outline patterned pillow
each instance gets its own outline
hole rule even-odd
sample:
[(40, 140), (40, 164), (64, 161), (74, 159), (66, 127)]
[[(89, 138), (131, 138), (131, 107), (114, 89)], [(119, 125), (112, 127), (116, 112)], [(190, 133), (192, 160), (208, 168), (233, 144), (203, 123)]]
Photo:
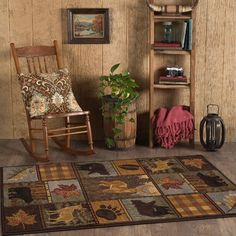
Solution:
[(51, 74), (20, 74), (18, 77), (21, 86), (21, 90), (26, 108), (29, 112), (31, 118), (50, 114), (63, 113), (82, 111), (75, 98), (71, 86), (71, 82), (69, 74), (67, 69), (63, 69)]

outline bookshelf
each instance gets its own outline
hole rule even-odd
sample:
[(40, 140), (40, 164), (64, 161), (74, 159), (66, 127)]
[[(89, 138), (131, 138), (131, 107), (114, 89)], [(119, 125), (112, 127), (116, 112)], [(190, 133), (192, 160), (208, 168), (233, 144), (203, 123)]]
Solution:
[[(194, 26), (195, 12), (190, 12), (186, 14), (178, 15), (164, 15), (151, 11), (150, 12), (150, 22), (149, 43), (150, 47), (149, 58), (149, 84), (150, 82), (149, 89), (149, 146), (153, 148), (153, 130), (151, 122), (151, 118), (153, 117), (155, 110), (162, 106), (165, 100), (165, 97), (170, 97), (176, 91), (178, 91), (180, 97), (184, 90), (185, 91), (188, 90), (188, 95), (186, 100), (188, 100), (188, 104), (175, 104), (174, 98), (170, 99), (173, 106), (176, 105), (189, 105), (190, 111), (194, 116), (195, 106), (195, 95), (194, 91), (195, 83), (194, 79), (195, 57), (195, 52), (194, 48), (195, 44), (194, 32)], [(161, 40), (163, 31), (160, 30), (164, 22), (168, 22), (172, 22), (174, 27), (176, 27), (175, 37), (176, 35), (181, 38), (177, 41), (181, 44), (181, 48), (176, 49), (170, 48), (161, 48), (156, 46), (156, 42)], [(163, 76), (163, 69), (171, 64), (174, 66), (179, 62), (181, 67), (185, 68), (185, 75), (187, 79), (186, 83), (182, 84), (173, 83), (171, 84), (167, 84), (159, 83), (160, 77)], [(191, 32), (185, 32), (185, 37), (182, 31), (184, 27), (180, 27), (185, 23), (191, 21)], [(158, 95), (161, 101), (162, 99), (160, 106), (158, 103)], [(194, 144), (194, 139), (188, 141), (192, 144)], [(181, 36), (186, 38), (183, 42)], [(186, 48), (186, 40), (188, 40), (188, 45)], [(190, 35), (187, 39), (186, 34)]]

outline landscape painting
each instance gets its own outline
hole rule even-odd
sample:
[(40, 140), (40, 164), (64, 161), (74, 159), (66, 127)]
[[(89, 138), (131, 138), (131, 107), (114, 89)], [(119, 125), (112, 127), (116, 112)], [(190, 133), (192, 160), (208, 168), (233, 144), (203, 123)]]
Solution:
[(68, 10), (68, 29), (69, 43), (78, 44), (98, 44), (109, 43), (109, 9), (100, 8), (98, 9), (77, 9), (73, 8)]
[(104, 36), (104, 15), (100, 14), (75, 14), (73, 20), (75, 21), (73, 22), (74, 28), (74, 37), (77, 38), (103, 38)]

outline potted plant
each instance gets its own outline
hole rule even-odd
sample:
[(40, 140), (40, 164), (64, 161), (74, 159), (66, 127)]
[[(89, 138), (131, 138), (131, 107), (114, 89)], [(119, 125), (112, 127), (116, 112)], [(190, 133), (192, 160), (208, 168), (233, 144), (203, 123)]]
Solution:
[(135, 81), (131, 77), (129, 72), (127, 71), (123, 73), (115, 73), (115, 72), (121, 64), (116, 64), (111, 67), (109, 75), (100, 77), (99, 95), (102, 99), (102, 111), (104, 123), (104, 129), (106, 146), (111, 149), (114, 148), (118, 148), (123, 149), (132, 147), (135, 144), (136, 134), (137, 117), (136, 112), (136, 99), (138, 96), (136, 89), (138, 86)]

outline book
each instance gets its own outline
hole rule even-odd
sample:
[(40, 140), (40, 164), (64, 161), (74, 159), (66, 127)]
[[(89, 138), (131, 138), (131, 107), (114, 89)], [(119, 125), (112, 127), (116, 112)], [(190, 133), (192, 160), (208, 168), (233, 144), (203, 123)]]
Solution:
[(181, 47), (181, 43), (177, 42), (172, 43), (158, 42), (154, 42), (153, 46), (156, 47)]
[(190, 19), (189, 22), (189, 31), (188, 34), (189, 32), (188, 39), (188, 50), (192, 50), (192, 19)]
[(160, 76), (159, 81), (165, 81), (170, 82), (168, 81), (173, 82), (187, 82), (187, 78), (184, 76), (177, 76), (173, 77), (169, 76)]
[(184, 45), (183, 49), (186, 50), (188, 49), (188, 42), (189, 28), (189, 24), (187, 20), (186, 34), (185, 35)]
[(191, 19), (187, 21), (186, 33), (185, 37), (184, 48), (182, 49), (187, 50), (192, 50), (192, 19)]
[(188, 22), (184, 21), (182, 27), (181, 43), (181, 47), (184, 48), (185, 41), (186, 35), (187, 23)]
[(190, 84), (186, 81), (187, 82), (175, 81), (159, 81), (159, 84), (166, 85), (187, 85)]
[(158, 50), (182, 50), (182, 49), (181, 45), (180, 47), (159, 47), (153, 46), (153, 49)]

